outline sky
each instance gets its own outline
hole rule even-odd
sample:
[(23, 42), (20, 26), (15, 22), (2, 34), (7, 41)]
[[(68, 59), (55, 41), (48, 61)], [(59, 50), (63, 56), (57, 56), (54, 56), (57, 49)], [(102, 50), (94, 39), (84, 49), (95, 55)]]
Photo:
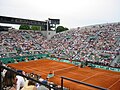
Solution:
[(85, 26), (98, 24), (107, 23), (120, 22), (120, 0), (0, 0), (0, 16), (5, 16), (21, 18), (27, 19), (31, 19), (35, 20), (44, 21), (48, 19), (49, 18), (60, 19), (60, 25), (61, 25), (68, 28), (73, 28)]

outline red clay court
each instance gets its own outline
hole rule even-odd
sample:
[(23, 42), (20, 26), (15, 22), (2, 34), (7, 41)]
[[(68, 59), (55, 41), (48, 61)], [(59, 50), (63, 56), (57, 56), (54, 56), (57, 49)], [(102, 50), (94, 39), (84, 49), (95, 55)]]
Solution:
[[(56, 84), (60, 85), (61, 83), (61, 78), (59, 77), (63, 76), (77, 80), (82, 81), (86, 83), (92, 84), (98, 86), (106, 88), (110, 90), (120, 90), (120, 72), (116, 72), (105, 70), (100, 69), (96, 68), (92, 69), (90, 67), (80, 68), (72, 64), (65, 63), (63, 62), (59, 62), (51, 60), (45, 59), (40, 59), (40, 60), (25, 62), (20, 62), (16, 64), (15, 63), (13, 64), (7, 64), (11, 67), (16, 68), (14, 69), (19, 69), (29, 73), (40, 74), (44, 80), (47, 76), (47, 75), (50, 71), (54, 71), (55, 72), (55, 76), (48, 81), (50, 81), (54, 82)], [(90, 86), (84, 86), (86, 85), (79, 84), (66, 80), (64, 80), (64, 87), (70, 88), (70, 90), (97, 90), (97, 89), (89, 87)]]

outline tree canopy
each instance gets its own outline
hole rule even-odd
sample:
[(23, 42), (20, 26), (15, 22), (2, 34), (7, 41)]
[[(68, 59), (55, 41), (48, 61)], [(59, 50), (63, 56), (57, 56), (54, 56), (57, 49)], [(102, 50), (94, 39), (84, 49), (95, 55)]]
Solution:
[(28, 25), (20, 25), (19, 29), (22, 30), (30, 30), (30, 26)]
[(70, 29), (67, 28), (62, 26), (58, 26), (56, 29), (56, 33), (62, 32)]
[(19, 29), (22, 30), (41, 30), (41, 26), (36, 26), (24, 25), (20, 25)]
[[(41, 26), (37, 26), (31, 25), (33, 26), (27, 25), (20, 25), (19, 29), (22, 30), (41, 30), (42, 27)], [(66, 27), (62, 26), (58, 26), (56, 29), (56, 33), (62, 32), (68, 30), (70, 30)]]
[(31, 30), (40, 30), (42, 28), (39, 26), (31, 26)]

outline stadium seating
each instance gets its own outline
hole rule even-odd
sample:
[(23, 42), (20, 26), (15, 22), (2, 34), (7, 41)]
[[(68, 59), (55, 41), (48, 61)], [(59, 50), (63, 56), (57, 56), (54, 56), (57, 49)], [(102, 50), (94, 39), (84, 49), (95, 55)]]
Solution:
[[(38, 60), (39, 59), (43, 57), (46, 57), (46, 55), (53, 55), (58, 58), (62, 58), (66, 60), (73, 60), (86, 61), (86, 60), (96, 64), (100, 64), (104, 66), (120, 67), (120, 57), (118, 56), (120, 53), (120, 23), (107, 23), (109, 24), (104, 24), (91, 26), (83, 27), (66, 31), (61, 33), (59, 33), (52, 37), (52, 39), (48, 40), (39, 32), (20, 30), (10, 30), (7, 32), (0, 32), (0, 58), (4, 59), (9, 57), (24, 56), (28, 56), (29, 61), (30, 60), (33, 60), (36, 56)], [(24, 61), (24, 58), (18, 58), (19, 61)], [(10, 61), (8, 60), (4, 62), (7, 63)], [(13, 62), (13, 59), (11, 59), (11, 62)], [(40, 52), (35, 52), (37, 50)], [(42, 55), (42, 56), (40, 55), (41, 53)], [(34, 57), (32, 56), (35, 55)], [(115, 59), (118, 58), (117, 60)]]

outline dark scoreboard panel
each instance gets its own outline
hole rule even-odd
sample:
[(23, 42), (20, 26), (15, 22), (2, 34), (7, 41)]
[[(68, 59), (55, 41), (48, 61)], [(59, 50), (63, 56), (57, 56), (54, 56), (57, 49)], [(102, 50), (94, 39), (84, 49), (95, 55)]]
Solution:
[(41, 26), (44, 25), (42, 26), (47, 25), (47, 22), (43, 21), (32, 20), (19, 18), (9, 17), (4, 16), (0, 16), (0, 23), (4, 23), (15, 24), (23, 24), (32, 25), (36, 25), (40, 26), (39, 25)]
[(8, 31), (10, 27), (11, 28), (12, 27), (4, 26), (0, 26), (0, 31)]
[(48, 19), (50, 24), (60, 24), (60, 19), (49, 19), (51, 18)]

